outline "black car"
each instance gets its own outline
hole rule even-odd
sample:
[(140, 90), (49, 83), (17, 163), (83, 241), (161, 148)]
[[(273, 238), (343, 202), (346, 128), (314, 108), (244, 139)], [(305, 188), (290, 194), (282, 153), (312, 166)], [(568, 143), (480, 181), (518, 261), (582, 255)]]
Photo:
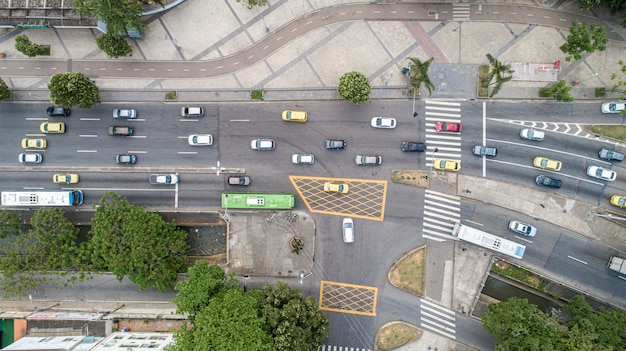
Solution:
[(348, 144), (344, 141), (346, 140), (335, 140), (327, 139), (325, 142), (325, 148), (327, 149), (331, 149), (335, 150), (340, 149), (345, 149), (347, 145)]
[(68, 109), (61, 107), (55, 106), (51, 106), (47, 108), (47, 115), (53, 117), (57, 117), (61, 116), (65, 117), (70, 116), (71, 112), (71, 109), (67, 108)]
[(404, 141), (402, 144), (402, 151), (405, 152), (421, 152), (425, 151), (426, 147), (427, 146), (423, 143), (412, 142)]
[(562, 184), (561, 180), (556, 179), (541, 175), (540, 175), (536, 177), (535, 181), (537, 185), (538, 185), (555, 188), (561, 188)]
[(116, 162), (119, 164), (135, 164), (137, 161), (137, 156), (133, 154), (120, 154), (116, 155)]

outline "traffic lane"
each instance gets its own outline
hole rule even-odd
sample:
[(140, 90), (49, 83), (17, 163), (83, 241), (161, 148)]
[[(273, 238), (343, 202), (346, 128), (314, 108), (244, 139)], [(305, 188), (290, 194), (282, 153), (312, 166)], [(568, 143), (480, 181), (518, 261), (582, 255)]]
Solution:
[(626, 304), (626, 297), (623, 293), (625, 282), (606, 267), (611, 256), (617, 254), (617, 251), (601, 245), (594, 241), (566, 231), (562, 231), (550, 258), (544, 266), (554, 275), (560, 277), (563, 281), (600, 297), (608, 297), (612, 300), (621, 302), (622, 306)]
[[(533, 121), (564, 123), (575, 123), (588, 124), (591, 117), (596, 124), (607, 123), (624, 123), (624, 117), (619, 115), (605, 114), (601, 113), (600, 109), (602, 102), (574, 102), (566, 104), (553, 101), (530, 102), (522, 101), (518, 102), (512, 101), (490, 101), (484, 103), (486, 107), (486, 114), (487, 118), (494, 118), (510, 120)], [(463, 117), (478, 118), (482, 118), (483, 110), (483, 102), (467, 102), (462, 104)]]

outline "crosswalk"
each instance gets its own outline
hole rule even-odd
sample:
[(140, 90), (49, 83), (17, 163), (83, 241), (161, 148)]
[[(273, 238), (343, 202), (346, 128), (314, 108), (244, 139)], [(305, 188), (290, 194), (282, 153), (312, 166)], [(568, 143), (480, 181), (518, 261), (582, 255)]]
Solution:
[(426, 189), (425, 193), (423, 221), (423, 237), (429, 239), (441, 242), (445, 241), (450, 238), (454, 224), (460, 221), (460, 197), (446, 194)]
[(437, 304), (428, 301), (422, 298), (420, 305), (421, 314), (420, 315), (420, 323), (423, 328), (428, 329), (452, 339), (456, 339), (455, 328), (456, 317), (455, 316), (455, 312)]
[(453, 21), (469, 21), (470, 19), (470, 4), (453, 4), (453, 9), (452, 13), (453, 17)]
[(456, 102), (449, 102), (434, 100), (425, 100), (425, 142), (427, 147), (426, 154), (426, 166), (431, 168), (433, 160), (437, 158), (450, 159), (460, 161), (461, 155), (461, 136), (450, 133), (439, 133), (435, 131), (435, 125), (438, 121), (461, 123), (461, 114), (460, 103)]
[(349, 347), (343, 346), (339, 346), (323, 345), (317, 349), (319, 350), (317, 351), (371, 351), (371, 349), (367, 348)]

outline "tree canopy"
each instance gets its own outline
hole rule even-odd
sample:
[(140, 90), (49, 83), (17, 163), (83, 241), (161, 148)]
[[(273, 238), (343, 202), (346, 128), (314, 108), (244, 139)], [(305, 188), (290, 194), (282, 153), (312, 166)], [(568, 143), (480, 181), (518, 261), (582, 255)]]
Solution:
[(52, 76), (48, 84), (48, 88), (50, 92), (50, 100), (55, 104), (67, 108), (77, 106), (83, 109), (90, 109), (100, 101), (100, 92), (95, 83), (91, 81), (89, 77), (82, 73), (78, 72), (67, 72), (56, 74)]
[(626, 65), (623, 60), (619, 60), (620, 73), (611, 73), (611, 79), (615, 84), (611, 87), (611, 91), (615, 93), (619, 93), (622, 100), (626, 99)]
[(432, 56), (430, 59), (423, 62), (417, 58), (413, 57), (408, 57), (412, 64), (410, 66), (410, 70), (411, 78), (410, 76), (411, 85), (413, 86), (414, 92), (419, 90), (422, 83), (428, 90), (430, 95), (432, 95), (432, 91), (435, 87), (431, 81), (428, 75), (428, 71), (429, 67), (433, 60)]
[(11, 96), (11, 92), (8, 86), (4, 80), (0, 78), (0, 100), (5, 100), (10, 98)]
[(15, 48), (22, 53), (28, 57), (32, 57), (43, 54), (43, 48), (41, 45), (31, 42), (27, 35), (22, 34), (15, 37)]
[(93, 225), (89, 233), (89, 249), (92, 268), (111, 271), (120, 281), (125, 275), (142, 289), (153, 287), (163, 290), (173, 287), (176, 282), (178, 275), (185, 267), (186, 238), (187, 234), (176, 227), (175, 223), (166, 223), (157, 212), (149, 212), (138, 206), (131, 204), (124, 198), (113, 192), (107, 192), (102, 198), (93, 218)]
[(127, 56), (132, 53), (132, 49), (126, 40), (114, 34), (110, 34), (106, 33), (96, 38), (96, 43), (100, 49), (104, 52), (110, 57), (117, 58), (123, 56)]
[(245, 4), (248, 9), (253, 9), (254, 7), (258, 7), (263, 6), (267, 4), (267, 0), (237, 0), (237, 2), (241, 2)]
[(340, 77), (338, 88), (339, 96), (343, 99), (350, 101), (358, 105), (369, 100), (369, 98), (371, 91), (371, 86), (366, 76), (359, 72), (353, 71), (345, 74)]
[(126, 34), (129, 29), (141, 30), (145, 28), (145, 24), (139, 19), (142, 12), (142, 6), (144, 2), (139, 0), (74, 0), (74, 11), (83, 16), (92, 16), (107, 24), (107, 33), (117, 35)]
[(547, 95), (553, 97), (556, 101), (565, 102), (571, 102), (575, 99), (570, 95), (571, 87), (565, 80), (561, 80), (558, 82), (554, 83), (544, 91)]
[(626, 349), (626, 312), (612, 308), (608, 310), (601, 307), (595, 312), (582, 296), (577, 296), (562, 308), (566, 313), (565, 323), (561, 325), (556, 320), (538, 309), (536, 305), (530, 304), (526, 299), (512, 298), (506, 301), (490, 304), (489, 311), (482, 315), (483, 326), (497, 339), (496, 351), (549, 350), (563, 351), (622, 350)]
[(86, 273), (81, 268), (80, 259), (80, 248), (76, 242), (79, 230), (66, 218), (64, 212), (58, 208), (41, 208), (34, 213), (30, 220), (31, 230), (22, 230), (21, 216), (2, 210), (2, 236), (4, 240), (0, 248), (4, 255), (0, 255), (0, 270), (3, 276), (0, 285), (6, 295), (14, 295), (23, 290), (36, 288), (40, 283), (47, 282), (55, 284), (60, 282), (51, 277), (67, 276), (69, 282), (84, 278)]
[[(512, 73), (514, 73), (514, 69), (513, 71), (510, 64), (504, 64), (498, 60), (490, 54), (487, 54), (486, 56), (490, 64), (490, 70), (485, 79), (487, 81), (487, 85), (495, 84), (495, 85), (490, 96), (491, 97), (495, 96), (499, 92), (501, 88), (504, 83), (513, 79)], [(490, 83), (495, 79), (495, 83)]]
[(566, 50), (567, 52), (566, 60), (570, 61), (571, 59), (580, 60), (585, 52), (592, 53), (595, 51), (604, 51), (608, 42), (605, 33), (605, 27), (592, 24), (582, 23), (574, 20), (570, 29), (570, 33), (567, 38)]
[(620, 13), (622, 17), (619, 19), (619, 23), (624, 27), (626, 27), (626, 2), (622, 0), (580, 0), (580, 10), (587, 10), (594, 6), (594, 5), (598, 5), (602, 3), (606, 4), (609, 8), (612, 15)]
[(273, 288), (267, 285), (263, 289), (264, 299), (262, 305), (262, 313), (274, 339), (275, 350), (284, 351), (306, 351), (318, 349), (328, 334), (329, 321), (321, 312), (314, 298), (310, 296), (303, 299), (301, 291), (292, 289), (285, 283), (279, 282)]

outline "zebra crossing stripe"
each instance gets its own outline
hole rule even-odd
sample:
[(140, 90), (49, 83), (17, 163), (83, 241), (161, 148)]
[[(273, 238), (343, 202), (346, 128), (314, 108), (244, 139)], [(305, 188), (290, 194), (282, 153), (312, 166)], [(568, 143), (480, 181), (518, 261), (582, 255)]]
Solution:
[[(424, 118), (426, 121), (430, 121), (455, 122), (459, 122), (461, 116), (460, 114), (442, 113), (438, 113), (426, 112), (426, 117)], [(433, 117), (429, 117), (432, 116), (442, 116), (437, 118)]]
[(447, 194), (432, 190), (426, 189), (425, 192), (427, 194), (437, 195), (438, 196), (452, 199), (461, 201), (461, 197), (454, 195)]
[(367, 348), (347, 347), (338, 346), (330, 345), (323, 345), (318, 348), (318, 351), (371, 351), (371, 349)]
[(434, 207), (435, 208), (452, 210), (455, 213), (459, 211), (459, 205), (456, 206), (450, 205), (445, 204), (426, 199), (425, 202), (425, 204), (433, 205), (433, 207), (427, 207), (430, 209)]
[[(446, 241), (445, 238), (450, 238), (451, 236), (451, 232), (446, 232), (434, 231), (430, 229), (424, 227), (423, 232), (423, 233), (435, 235), (438, 237), (432, 237), (428, 235), (423, 235), (423, 237), (430, 239), (436, 240), (442, 242), (442, 241)], [(443, 237), (444, 239), (439, 238), (439, 237)]]
[[(427, 149), (434, 149), (435, 147), (439, 148), (439, 145), (444, 145), (457, 146), (461, 146), (461, 143), (459, 142), (452, 142), (436, 141), (432, 141), (437, 143), (437, 146), (427, 145)], [(459, 149), (460, 151), (460, 148)]]
[(434, 105), (451, 106), (455, 106), (460, 107), (461, 105), (461, 103), (457, 102), (450, 102), (434, 100), (424, 100), (425, 104), (430, 105)]

